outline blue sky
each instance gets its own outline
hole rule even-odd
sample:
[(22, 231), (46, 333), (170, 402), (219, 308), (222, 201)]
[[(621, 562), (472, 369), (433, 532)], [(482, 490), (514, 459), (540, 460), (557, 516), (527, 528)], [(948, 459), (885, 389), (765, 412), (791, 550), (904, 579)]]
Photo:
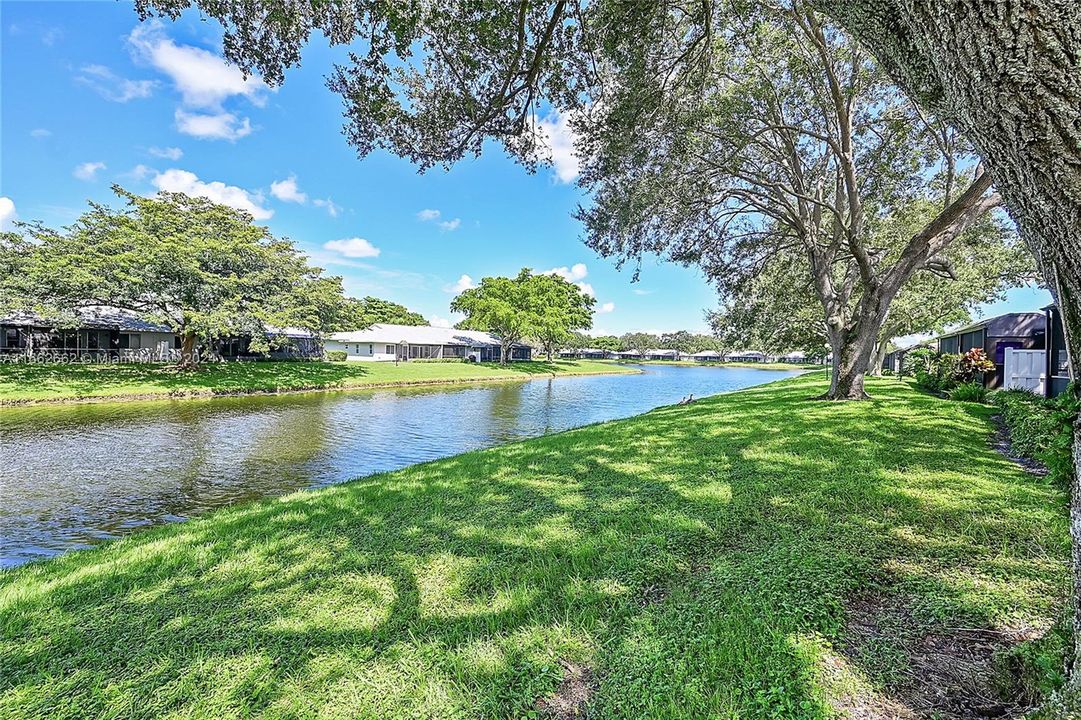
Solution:
[[(599, 258), (581, 242), (581, 227), (570, 216), (582, 196), (573, 183), (574, 162), (561, 148), (559, 127), (551, 127), (557, 163), (531, 175), (493, 146), (479, 159), (462, 161), (450, 171), (434, 170), (422, 175), (409, 162), (378, 152), (360, 161), (343, 139), (341, 105), (323, 79), (344, 52), (315, 42), (281, 88), (270, 90), (256, 80), (245, 81), (220, 60), (220, 28), (189, 13), (176, 23), (139, 23), (129, 2), (114, 3), (56, 3), (0, 2), (0, 88), (0, 220), (40, 220), (50, 225), (66, 225), (86, 209), (87, 200), (111, 202), (113, 182), (143, 194), (162, 189), (200, 194), (250, 211), (276, 234), (291, 238), (332, 274), (343, 275), (349, 295), (377, 295), (406, 305), (438, 323), (455, 320), (447, 307), (456, 290), (485, 276), (515, 274), (522, 266), (544, 271), (561, 267), (565, 276), (590, 288), (598, 300), (594, 332), (704, 330), (703, 311), (716, 305), (715, 294), (697, 271), (645, 260), (638, 284), (631, 284), (632, 268), (617, 271), (611, 261)], [(1011, 292), (1008, 301), (984, 309), (983, 315), (1036, 308), (1050, 300), (1045, 291), (1025, 288)]]

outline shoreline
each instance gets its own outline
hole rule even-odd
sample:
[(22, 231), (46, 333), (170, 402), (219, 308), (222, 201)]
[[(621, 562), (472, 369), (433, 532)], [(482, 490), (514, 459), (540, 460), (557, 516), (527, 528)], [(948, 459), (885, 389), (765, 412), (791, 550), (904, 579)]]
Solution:
[(484, 377), (389, 381), (354, 385), (314, 385), (310, 387), (271, 389), (264, 388), (219, 390), (211, 389), (196, 389), (155, 393), (132, 393), (109, 395), (70, 396), (47, 398), (32, 398), (0, 399), (0, 409), (44, 405), (70, 405), (120, 402), (203, 400), (221, 398), (256, 396), (278, 396), (324, 392), (346, 392), (411, 387), (513, 382), (525, 382), (542, 379), (606, 375), (637, 374), (642, 372), (626, 368), (614, 370), (591, 370), (527, 374), (513, 374)]

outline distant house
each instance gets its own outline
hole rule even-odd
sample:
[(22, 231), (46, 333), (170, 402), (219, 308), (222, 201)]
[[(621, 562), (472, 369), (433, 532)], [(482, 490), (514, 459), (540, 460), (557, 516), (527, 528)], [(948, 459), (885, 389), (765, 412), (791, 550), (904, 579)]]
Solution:
[(896, 374), (901, 373), (904, 367), (905, 358), (910, 352), (919, 348), (926, 348), (935, 349), (935, 344), (931, 342), (925, 342), (916, 344), (903, 348), (897, 349), (886, 354), (883, 359), (882, 370), (888, 370)]
[(78, 310), (76, 326), (68, 328), (58, 326), (57, 322), (30, 312), (15, 313), (0, 318), (0, 354), (9, 355), (15, 354), (86, 360), (128, 359), (150, 361), (169, 361), (179, 344), (175, 334), (169, 326), (147, 321), (134, 312), (106, 306), (90, 306)]
[(776, 361), (795, 364), (800, 364), (808, 362), (808, 359), (806, 353), (802, 351), (792, 351), (778, 357)]
[(768, 359), (765, 354), (761, 352), (752, 350), (740, 350), (729, 353), (726, 360), (734, 362), (764, 362)]
[(644, 359), (643, 353), (633, 350), (627, 350), (625, 351), (615, 351), (609, 354), (611, 358), (619, 360), (640, 360)]
[(646, 350), (645, 357), (648, 360), (658, 360), (673, 361), (678, 360), (680, 355), (679, 351), (675, 350), (659, 348)]
[(267, 332), (268, 339), (271, 343), (271, 349), (267, 352), (255, 352), (250, 349), (251, 338), (247, 336), (237, 336), (223, 339), (214, 343), (213, 351), (223, 359), (230, 360), (239, 360), (268, 358), (277, 360), (292, 359), (313, 359), (322, 357), (324, 348), (323, 344), (317, 336), (309, 331), (299, 328), (280, 328), (268, 327)]
[[(412, 326), (388, 324), (376, 324), (366, 329), (353, 332), (336, 333), (327, 338), (324, 344), (327, 351), (345, 351), (349, 361), (387, 362), (423, 359), (469, 359), (482, 362), (498, 361), (500, 357), (500, 340), (495, 336), (485, 332), (423, 326)], [(526, 344), (514, 344), (509, 360), (530, 360), (532, 349)]]
[[(28, 312), (16, 313), (0, 318), (0, 356), (20, 355), (68, 360), (101, 362), (121, 360), (144, 362), (166, 362), (179, 360), (180, 337), (167, 325), (147, 321), (134, 312), (109, 306), (88, 306), (77, 311), (74, 327), (61, 327), (53, 320)], [(317, 337), (308, 331), (296, 328), (269, 328), (267, 334), (273, 345), (268, 353), (258, 353), (250, 351), (250, 337), (239, 336), (217, 340), (200, 349), (200, 356), (206, 359), (242, 360), (249, 359), (285, 359), (322, 357), (322, 346)]]
[(698, 362), (719, 362), (725, 358), (720, 352), (713, 350), (704, 350), (692, 354), (687, 357), (692, 360)]
[(605, 359), (609, 357), (609, 351), (597, 348), (582, 348), (580, 349), (564, 349), (559, 352), (560, 358), (595, 359)]
[(984, 374), (984, 384), (989, 388), (1002, 387), (1006, 348), (1028, 350), (1044, 350), (1046, 345), (1046, 329), (1049, 315), (1045, 312), (1021, 312), (1000, 315), (968, 325), (941, 336), (936, 340), (939, 352), (954, 354), (963, 354), (974, 348), (982, 348), (997, 368), (993, 371)]

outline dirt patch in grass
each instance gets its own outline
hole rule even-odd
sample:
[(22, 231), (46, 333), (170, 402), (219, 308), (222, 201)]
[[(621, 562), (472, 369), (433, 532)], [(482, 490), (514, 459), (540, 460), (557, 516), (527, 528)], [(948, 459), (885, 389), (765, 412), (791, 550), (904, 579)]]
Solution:
[(537, 700), (536, 707), (542, 717), (554, 720), (567, 720), (585, 717), (588, 704), (596, 690), (597, 684), (593, 672), (586, 666), (565, 661), (560, 661), (564, 669), (564, 677), (554, 694)]
[(1048, 468), (1038, 461), (1020, 456), (1013, 451), (1011, 438), (1007, 427), (1001, 415), (994, 415), (991, 419), (995, 427), (995, 431), (990, 440), (992, 447), (1003, 456), (1021, 467), (1028, 473), (1041, 477), (1048, 475)]
[(915, 618), (903, 599), (886, 595), (872, 595), (857, 599), (848, 606), (845, 641), (841, 650), (848, 662), (861, 668), (881, 690), (862, 689), (840, 696), (834, 704), (844, 717), (862, 720), (910, 719), (917, 720), (976, 720), (1020, 717), (1033, 707), (1022, 699), (1006, 697), (999, 691), (1001, 672), (996, 664), (996, 655), (1038, 635), (1033, 628), (1024, 627), (1001, 629), (970, 627), (928, 627)]

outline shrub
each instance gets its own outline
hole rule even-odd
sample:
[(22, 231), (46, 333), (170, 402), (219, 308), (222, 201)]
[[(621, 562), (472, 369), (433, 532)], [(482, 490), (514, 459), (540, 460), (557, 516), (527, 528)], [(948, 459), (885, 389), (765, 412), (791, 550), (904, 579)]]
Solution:
[(348, 356), (346, 351), (342, 350), (329, 350), (325, 352), (327, 360), (331, 362), (342, 362), (346, 361)]
[(409, 362), (418, 363), (458, 363), (469, 362), (469, 359), (464, 357), (459, 358), (418, 358), (410, 360)]
[[(957, 354), (944, 354), (936, 351), (919, 349), (910, 353), (909, 357), (916, 356), (910, 366), (917, 383), (920, 387), (937, 394), (948, 393), (960, 384), (974, 381), (976, 372), (973, 368), (985, 366), (986, 355), (972, 351), (964, 356)], [(970, 354), (974, 357), (966, 360)]]
[(1048, 469), (1050, 479), (1062, 486), (1068, 486), (1074, 471), (1072, 451), (1073, 435), (1072, 426), (1078, 415), (1081, 402), (1078, 397), (1078, 388), (1075, 382), (1061, 396), (1050, 400), (1026, 390), (1012, 389), (996, 392), (992, 397), (992, 402), (1001, 409), (1001, 415), (1010, 433), (1012, 449), (1017, 455), (1042, 462)]
[(982, 403), (986, 401), (988, 392), (981, 382), (975, 381), (970, 381), (958, 385), (949, 392), (949, 399), (956, 401), (965, 401)]
[(995, 370), (995, 364), (988, 357), (985, 351), (981, 348), (972, 348), (959, 358), (957, 365), (956, 374), (961, 382), (970, 382), (983, 375), (983, 373)]

